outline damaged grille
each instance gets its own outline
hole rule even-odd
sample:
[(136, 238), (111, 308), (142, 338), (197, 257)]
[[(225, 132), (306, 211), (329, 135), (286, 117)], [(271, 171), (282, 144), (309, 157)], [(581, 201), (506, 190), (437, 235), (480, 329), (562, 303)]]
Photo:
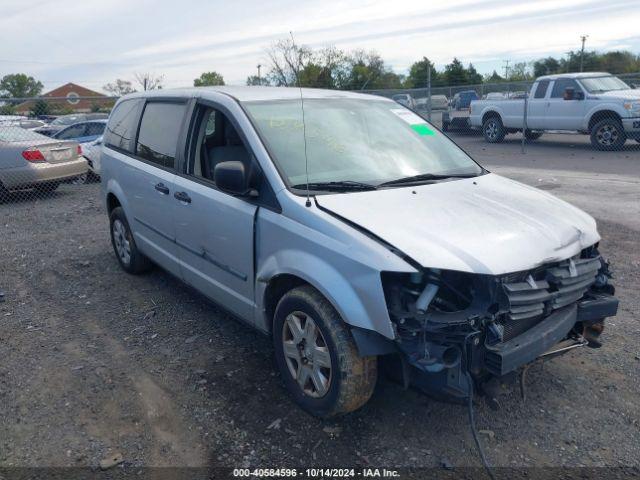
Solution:
[(503, 341), (509, 340), (519, 335), (535, 325), (554, 310), (571, 304), (579, 300), (594, 283), (601, 265), (600, 257), (590, 258), (571, 259), (556, 265), (532, 271), (521, 281), (503, 283), (503, 289), (508, 302), (508, 310), (504, 315), (501, 323), (504, 328)]

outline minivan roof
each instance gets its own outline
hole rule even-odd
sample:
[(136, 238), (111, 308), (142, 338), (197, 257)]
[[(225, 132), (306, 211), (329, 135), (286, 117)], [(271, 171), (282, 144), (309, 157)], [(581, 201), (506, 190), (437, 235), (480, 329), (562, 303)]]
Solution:
[[(295, 99), (300, 99), (300, 89), (295, 87), (240, 86), (213, 86), (211, 87), (199, 87), (164, 89), (135, 93), (125, 96), (128, 98), (177, 97), (175, 98), (190, 97), (205, 98), (209, 96), (214, 99), (213, 93), (223, 93), (241, 102)], [(309, 88), (303, 88), (302, 92), (304, 99), (349, 98), (361, 99), (366, 98), (385, 101), (392, 101), (383, 97), (346, 91)]]

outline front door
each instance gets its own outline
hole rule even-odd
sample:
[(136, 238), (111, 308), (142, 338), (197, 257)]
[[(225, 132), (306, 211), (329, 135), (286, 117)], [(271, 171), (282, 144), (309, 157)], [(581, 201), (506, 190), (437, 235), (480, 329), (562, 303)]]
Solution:
[(585, 111), (585, 101), (576, 99), (568, 100), (563, 99), (566, 88), (573, 88), (575, 93), (582, 92), (582, 89), (574, 79), (565, 79), (561, 78), (555, 80), (551, 86), (551, 93), (548, 100), (545, 121), (547, 129), (556, 130), (579, 130), (582, 124)]
[(257, 207), (243, 198), (233, 196), (217, 189), (213, 177), (216, 164), (225, 161), (251, 162), (251, 158), (245, 145), (238, 135), (236, 129), (224, 114), (212, 108), (200, 106), (191, 136), (195, 145), (191, 152), (185, 175), (178, 175), (175, 180), (175, 210), (176, 240), (181, 262), (183, 279), (210, 298), (245, 320), (252, 321), (254, 316), (254, 226)]

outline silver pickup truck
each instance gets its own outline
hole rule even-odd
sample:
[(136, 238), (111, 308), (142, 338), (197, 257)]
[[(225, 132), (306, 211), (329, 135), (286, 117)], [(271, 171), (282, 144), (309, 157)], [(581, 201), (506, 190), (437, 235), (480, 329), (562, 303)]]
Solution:
[[(527, 101), (526, 129), (525, 134), (528, 140), (538, 139), (546, 130), (575, 131), (590, 135), (593, 147), (602, 150), (620, 150), (628, 138), (640, 141), (640, 90), (633, 89), (620, 79), (607, 73), (590, 73), (557, 74), (539, 77), (532, 86)], [(523, 130), (525, 99), (517, 100), (484, 100), (472, 101), (470, 109), (470, 125), (475, 128), (481, 128), (486, 141), (490, 143), (500, 143), (508, 133), (513, 133)]]

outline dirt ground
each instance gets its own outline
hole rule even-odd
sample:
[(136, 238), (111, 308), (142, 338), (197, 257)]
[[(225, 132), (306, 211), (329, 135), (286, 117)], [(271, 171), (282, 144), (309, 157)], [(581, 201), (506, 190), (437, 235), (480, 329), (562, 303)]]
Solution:
[[(0, 468), (19, 466), (97, 466), (103, 458), (121, 453), (125, 466), (324, 467), (476, 467), (480, 465), (464, 407), (436, 402), (382, 378), (370, 402), (356, 413), (326, 422), (308, 416), (290, 401), (273, 364), (270, 340), (235, 320), (188, 287), (159, 269), (142, 276), (129, 276), (119, 269), (109, 242), (107, 219), (99, 197), (99, 185), (65, 185), (48, 198), (12, 201), (0, 206), (0, 289), (7, 295), (0, 307)], [(581, 466), (615, 466), (640, 467), (640, 326), (638, 322), (640, 278), (639, 220), (606, 215), (596, 209), (604, 254), (613, 262), (620, 303), (619, 315), (608, 322), (601, 350), (581, 349), (529, 369), (526, 402), (521, 399), (517, 382), (502, 386), (497, 412), (481, 401), (476, 408), (477, 423), (490, 463), (502, 467)], [(640, 176), (633, 177), (631, 195), (608, 193), (610, 211), (638, 208)], [(539, 174), (523, 172), (520, 179), (536, 185)], [(565, 181), (575, 189), (578, 182)]]

